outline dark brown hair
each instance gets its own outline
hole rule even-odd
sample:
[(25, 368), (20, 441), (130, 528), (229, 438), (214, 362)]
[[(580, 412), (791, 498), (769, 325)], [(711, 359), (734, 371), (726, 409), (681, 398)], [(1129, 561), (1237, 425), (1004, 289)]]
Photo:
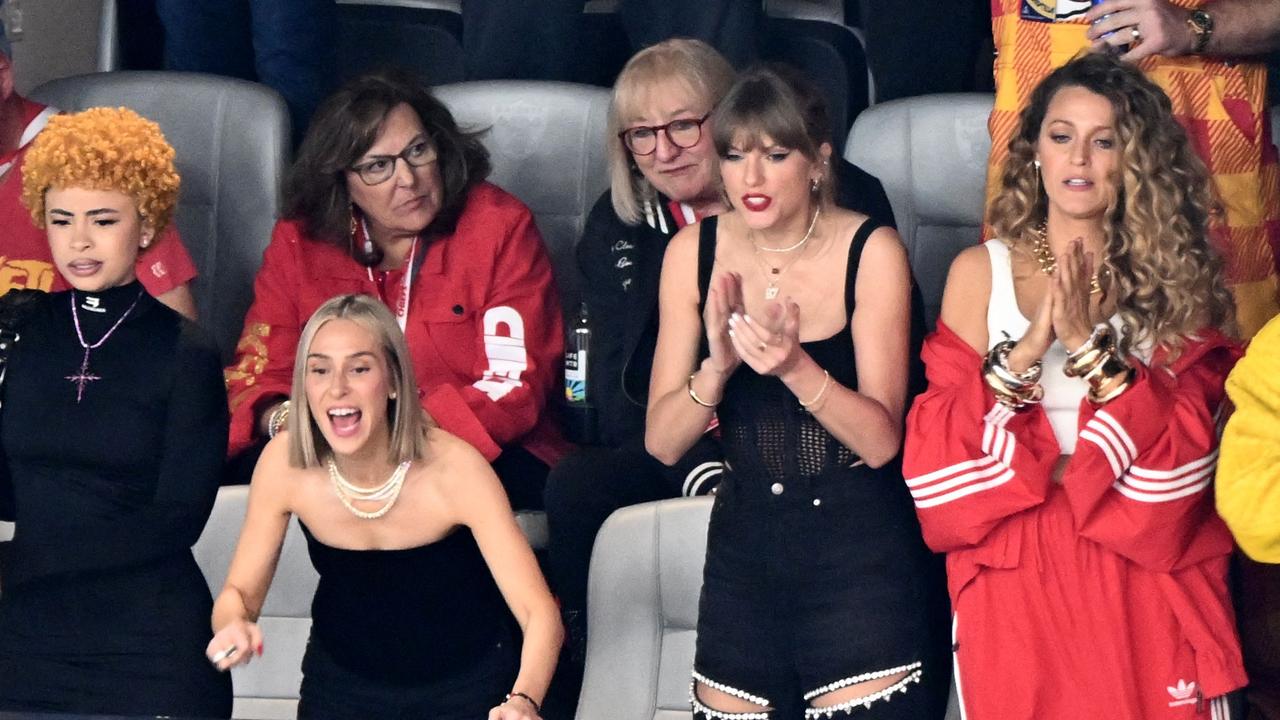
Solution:
[(443, 188), (441, 209), (424, 231), (428, 236), (453, 232), (470, 189), (488, 176), (490, 169), (489, 155), (476, 133), (461, 131), (448, 109), (414, 77), (399, 70), (381, 70), (354, 78), (325, 100), (317, 110), (286, 181), (284, 205), (286, 218), (302, 221), (311, 237), (348, 249), (361, 263), (377, 262), (350, 247), (351, 201), (345, 178), (346, 171), (374, 145), (388, 114), (401, 103), (410, 106), (417, 114), (436, 149)]
[[(712, 132), (716, 151), (723, 160), (736, 140), (743, 143), (742, 150), (752, 150), (760, 146), (766, 136), (777, 145), (798, 151), (812, 162), (822, 162), (821, 145), (831, 141), (832, 131), (828, 113), (820, 93), (810, 86), (800, 90), (790, 85), (799, 71), (780, 71), (777, 67), (757, 66), (744, 71), (717, 107), (712, 116)], [(829, 202), (833, 196), (832, 173), (825, 171), (819, 190), (823, 202)]]

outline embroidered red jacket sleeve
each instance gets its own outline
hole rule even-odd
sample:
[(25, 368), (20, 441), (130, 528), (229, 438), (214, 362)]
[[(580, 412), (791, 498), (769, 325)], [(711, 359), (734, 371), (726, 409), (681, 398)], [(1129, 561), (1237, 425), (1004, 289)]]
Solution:
[(424, 406), (442, 427), (465, 439), (492, 462), (505, 446), (514, 444), (535, 427), (559, 377), (559, 365), (563, 356), (563, 320), (549, 258), (530, 211), (523, 208), (497, 245), (486, 302), (476, 317), (484, 344), (475, 347), (472, 364), (474, 382), (459, 386), (444, 384), (425, 389)]
[(904, 454), (904, 475), (914, 500), (926, 542), (936, 552), (948, 552), (983, 543), (991, 532), (1006, 519), (1044, 501), (1058, 450), (1044, 412), (1035, 406), (1016, 413), (998, 402), (981, 377), (981, 356), (941, 321), (935, 332), (925, 342), (922, 353), (927, 369), (928, 389), (916, 399), (907, 420)]
[(1215, 330), (1202, 330), (1171, 366), (1163, 367), (1158, 354), (1151, 368), (1130, 357), (1139, 374), (1132, 387), (1102, 408), (1086, 400), (1081, 403), (1079, 442), (1062, 478), (1079, 534), (1151, 570), (1168, 573), (1231, 552), (1231, 537), (1214, 509), (1211, 488), (1216, 467), (1220, 413), (1224, 403), (1224, 380), (1241, 353), (1238, 345)]
[(280, 222), (274, 227), (272, 240), (263, 256), (263, 263), (254, 281), (254, 300), (247, 314), (241, 337), (237, 344), (235, 364), (224, 371), (231, 414), (229, 453), (233, 455), (247, 447), (254, 438), (256, 417), (264, 404), (288, 397), (291, 387), (293, 362), (301, 330), (307, 318), (300, 317), (296, 291), (303, 281), (298, 234), (291, 224)]

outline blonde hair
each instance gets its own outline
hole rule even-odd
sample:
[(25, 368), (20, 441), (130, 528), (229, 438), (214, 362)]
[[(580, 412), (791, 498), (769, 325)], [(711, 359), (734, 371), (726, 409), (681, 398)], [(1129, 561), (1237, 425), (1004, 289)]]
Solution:
[(709, 113), (728, 91), (733, 82), (734, 72), (731, 66), (714, 48), (701, 40), (674, 37), (637, 52), (626, 64), (614, 83), (605, 139), (608, 150), (612, 204), (617, 215), (630, 226), (640, 223), (644, 213), (644, 205), (656, 201), (657, 192), (635, 167), (631, 154), (617, 135), (625, 129), (624, 120), (637, 114), (637, 105), (652, 86), (674, 79), (682, 83), (693, 98), (705, 101)]
[(45, 195), (50, 188), (76, 188), (117, 191), (132, 197), (144, 222), (159, 236), (170, 221), (179, 191), (180, 179), (173, 162), (175, 154), (157, 124), (126, 108), (93, 108), (74, 114), (54, 116), (36, 137), (23, 162), (21, 199), (37, 228), (45, 228)]
[(1047, 217), (1047, 201), (1034, 160), (1042, 124), (1053, 97), (1065, 87), (1079, 87), (1106, 98), (1112, 106), (1121, 160), (1114, 180), (1116, 191), (1106, 211), (1106, 255), (1100, 264), (1105, 292), (1114, 296), (1122, 323), (1121, 348), (1126, 353), (1138, 343), (1167, 349), (1175, 359), (1186, 338), (1207, 325), (1234, 332), (1234, 304), (1223, 278), (1223, 261), (1208, 240), (1210, 215), (1215, 211), (1208, 174), (1173, 115), (1169, 97), (1136, 68), (1104, 54), (1091, 53), (1080, 56), (1050, 74), (1037, 86), (1020, 118), (1001, 177), (1001, 188), (990, 209), (993, 228), (1012, 248), (1026, 250), (1034, 243), (1038, 227)]
[(390, 311), (380, 302), (368, 296), (349, 294), (331, 298), (316, 310), (303, 329), (295, 357), (287, 428), (289, 432), (289, 462), (292, 467), (305, 468), (318, 466), (322, 458), (331, 455), (332, 451), (313, 416), (308, 401), (305, 387), (307, 360), (315, 336), (327, 322), (337, 319), (350, 320), (371, 333), (376, 338), (390, 379), (389, 386), (396, 396), (388, 401), (388, 419), (391, 424), (388, 459), (392, 464), (423, 459), (426, 455), (426, 430), (433, 423), (418, 401), (418, 391), (412, 368), (412, 361), (403, 335)]

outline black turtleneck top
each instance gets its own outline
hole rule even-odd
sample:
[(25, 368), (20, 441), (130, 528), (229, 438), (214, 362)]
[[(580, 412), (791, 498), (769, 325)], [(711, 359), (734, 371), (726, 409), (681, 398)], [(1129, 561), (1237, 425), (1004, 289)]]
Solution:
[[(228, 417), (219, 356), (214, 344), (194, 325), (144, 292), (137, 281), (99, 293), (59, 292), (37, 301), (19, 325), (21, 338), (11, 351), (0, 415), (0, 518), (16, 521), (15, 537), (2, 575), (6, 589), (36, 579), (140, 565), (188, 552), (202, 531), (215, 499), (227, 441)], [(90, 351), (87, 381), (80, 397), (73, 377), (79, 374), (85, 351), (78, 339), (71, 304), (74, 300), (85, 342), (95, 345), (136, 300), (136, 306), (100, 346)]]

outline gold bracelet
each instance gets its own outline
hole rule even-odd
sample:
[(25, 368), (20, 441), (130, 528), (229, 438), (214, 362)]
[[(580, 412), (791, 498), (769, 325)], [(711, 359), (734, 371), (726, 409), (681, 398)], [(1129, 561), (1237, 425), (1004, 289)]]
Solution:
[(828, 389), (830, 382), (830, 372), (824, 369), (824, 379), (820, 389), (813, 399), (806, 402), (797, 397), (798, 404), (811, 414), (816, 411), (815, 405), (821, 401)]
[(1114, 353), (1110, 351), (1085, 378), (1090, 387), (1088, 394), (1090, 400), (1098, 404), (1104, 404), (1117, 397), (1126, 390), (1131, 383), (1136, 372), (1132, 367)]
[(284, 428), (288, 418), (290, 406), (290, 400), (285, 400), (276, 407), (270, 415), (268, 423), (268, 433), (269, 439), (274, 439), (277, 434)]
[(1114, 348), (1114, 338), (1113, 331), (1110, 325), (1104, 322), (1096, 325), (1087, 340), (1078, 348), (1068, 353), (1063, 369), (1064, 374), (1070, 377), (1082, 377), (1093, 371)]
[(1043, 397), (1043, 388), (1038, 382), (1042, 372), (1043, 362), (1038, 361), (1026, 370), (1021, 372), (1014, 372), (1007, 367), (1008, 354), (1016, 344), (1013, 340), (1006, 340), (994, 345), (982, 362), (982, 372), (984, 379), (995, 395), (998, 401), (1013, 409), (1020, 409), (1026, 405), (1039, 403)]
[(705, 408), (714, 409), (718, 403), (713, 403), (707, 402), (700, 398), (693, 387), (693, 381), (698, 371), (690, 374), (687, 381), (687, 390), (689, 395), (695, 403)]
[(1132, 384), (1136, 372), (1132, 367), (1128, 367), (1124, 375), (1120, 376), (1118, 383), (1115, 376), (1108, 378), (1114, 386), (1107, 390), (1105, 384), (1096, 389), (1092, 388), (1087, 392), (1088, 399), (1095, 404), (1104, 405), (1125, 392)]

